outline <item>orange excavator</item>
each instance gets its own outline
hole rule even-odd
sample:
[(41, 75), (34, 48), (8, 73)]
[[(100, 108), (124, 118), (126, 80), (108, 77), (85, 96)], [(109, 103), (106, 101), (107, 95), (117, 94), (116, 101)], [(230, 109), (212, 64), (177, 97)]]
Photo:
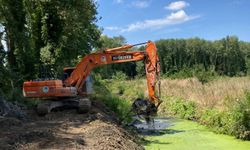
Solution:
[[(64, 76), (65, 76), (63, 80), (56, 79), (47, 79), (39, 80), (27, 81), (23, 83), (23, 93), (24, 97), (33, 98), (39, 98), (45, 101), (37, 106), (37, 110), (38, 114), (43, 115), (47, 114), (53, 109), (59, 107), (65, 106), (74, 107), (78, 108), (78, 112), (88, 112), (91, 106), (91, 102), (88, 97), (88, 93), (86, 90), (86, 82), (88, 79), (91, 70), (99, 66), (115, 63), (119, 63), (137, 61), (144, 61), (147, 81), (148, 94), (149, 96), (147, 100), (139, 99), (135, 100), (132, 106), (133, 110), (136, 114), (146, 115), (148, 116), (157, 112), (157, 109), (161, 102), (159, 98), (160, 96), (160, 65), (156, 47), (154, 43), (150, 41), (149, 42), (132, 45), (126, 45), (119, 47), (98, 51), (87, 55), (78, 63), (76, 67), (72, 68), (64, 68)], [(135, 46), (142, 45), (146, 45), (146, 51), (134, 51), (129, 49)]]

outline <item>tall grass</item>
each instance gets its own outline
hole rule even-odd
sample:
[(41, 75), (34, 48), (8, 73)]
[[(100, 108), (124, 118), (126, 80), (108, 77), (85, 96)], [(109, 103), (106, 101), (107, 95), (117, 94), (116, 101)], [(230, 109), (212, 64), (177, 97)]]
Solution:
[[(110, 82), (111, 81), (105, 80), (98, 80), (100, 81), (96, 81), (95, 84), (94, 89), (95, 93), (93, 96), (94, 99), (100, 100), (111, 110), (116, 113), (118, 117), (120, 122), (125, 123), (126, 123), (130, 122), (132, 117), (130, 112), (131, 108), (131, 101), (124, 99), (120, 97), (116, 94), (112, 94), (109, 88), (113, 86), (109, 86)], [(119, 94), (121, 94), (120, 92)]]
[(224, 104), (228, 102), (228, 98), (230, 97), (230, 100), (238, 101), (240, 98), (244, 96), (244, 92), (250, 90), (250, 79), (247, 77), (239, 77), (229, 78), (223, 77), (225, 78), (219, 78), (211, 81), (205, 84), (200, 83), (196, 78), (183, 79), (179, 80), (172, 80), (166, 79), (162, 81), (162, 95), (165, 96), (171, 96), (183, 98), (183, 99), (188, 100), (195, 101), (200, 107), (207, 108), (216, 108), (222, 110), (227, 109)]
[[(235, 77), (231, 78), (225, 77), (220, 77), (209, 82), (203, 85), (199, 80), (195, 78), (181, 79), (161, 79), (161, 91), (163, 99), (167, 97), (175, 97), (187, 100), (193, 101), (201, 107), (206, 108), (214, 108), (218, 109), (223, 110), (227, 109), (227, 105), (233, 101), (239, 101), (244, 95), (245, 91), (250, 91), (250, 77)], [(119, 90), (118, 86), (122, 86), (124, 95), (120, 96), (124, 98), (131, 99), (135, 98), (139, 95), (142, 96), (142, 95), (147, 97), (147, 89), (146, 80), (142, 79), (136, 79), (138, 80), (118, 81), (113, 81), (110, 88), (112, 93), (117, 93)]]

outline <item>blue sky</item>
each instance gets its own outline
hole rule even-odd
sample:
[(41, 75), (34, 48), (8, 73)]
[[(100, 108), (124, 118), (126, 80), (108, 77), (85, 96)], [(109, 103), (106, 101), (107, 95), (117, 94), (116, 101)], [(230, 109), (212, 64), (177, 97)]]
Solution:
[(102, 18), (97, 23), (103, 30), (103, 34), (110, 36), (109, 37), (123, 35), (130, 44), (143, 42), (149, 40), (155, 40), (171, 38), (181, 38), (198, 37), (210, 40), (220, 39), (228, 35), (236, 35), (241, 40), (250, 42), (250, 0), (188, 0), (184, 1), (172, 0), (96, 0), (98, 4), (98, 16)]

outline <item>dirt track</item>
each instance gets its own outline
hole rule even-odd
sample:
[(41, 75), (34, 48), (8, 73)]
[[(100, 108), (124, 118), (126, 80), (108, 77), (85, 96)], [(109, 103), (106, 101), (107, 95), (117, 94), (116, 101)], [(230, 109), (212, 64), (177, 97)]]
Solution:
[(140, 149), (144, 148), (135, 143), (136, 138), (117, 125), (116, 120), (114, 115), (106, 109), (101, 103), (97, 102), (93, 102), (92, 110), (87, 114), (77, 114), (75, 110), (68, 110), (53, 112), (49, 114), (44, 117), (37, 116), (34, 110), (27, 110), (28, 117), (28, 121), (23, 122), (19, 120), (12, 118), (0, 118), (0, 149), (82, 149), (87, 150), (116, 149), (123, 149), (127, 150)]

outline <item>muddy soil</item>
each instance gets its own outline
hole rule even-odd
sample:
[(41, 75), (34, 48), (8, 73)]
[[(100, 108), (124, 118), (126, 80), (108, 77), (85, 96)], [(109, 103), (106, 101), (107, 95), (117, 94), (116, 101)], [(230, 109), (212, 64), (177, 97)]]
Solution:
[(34, 110), (26, 110), (28, 118), (26, 121), (21, 121), (17, 119), (13, 118), (3, 117), (0, 118), (0, 149), (66, 149), (103, 150), (110, 149), (139, 150), (144, 148), (136, 143), (138, 138), (126, 131), (118, 125), (115, 115), (107, 109), (105, 107), (102, 103), (95, 101), (91, 103), (93, 104), (92, 108), (90, 112), (86, 114), (79, 114), (74, 110), (70, 110), (56, 111), (49, 114), (44, 117), (38, 117)]

